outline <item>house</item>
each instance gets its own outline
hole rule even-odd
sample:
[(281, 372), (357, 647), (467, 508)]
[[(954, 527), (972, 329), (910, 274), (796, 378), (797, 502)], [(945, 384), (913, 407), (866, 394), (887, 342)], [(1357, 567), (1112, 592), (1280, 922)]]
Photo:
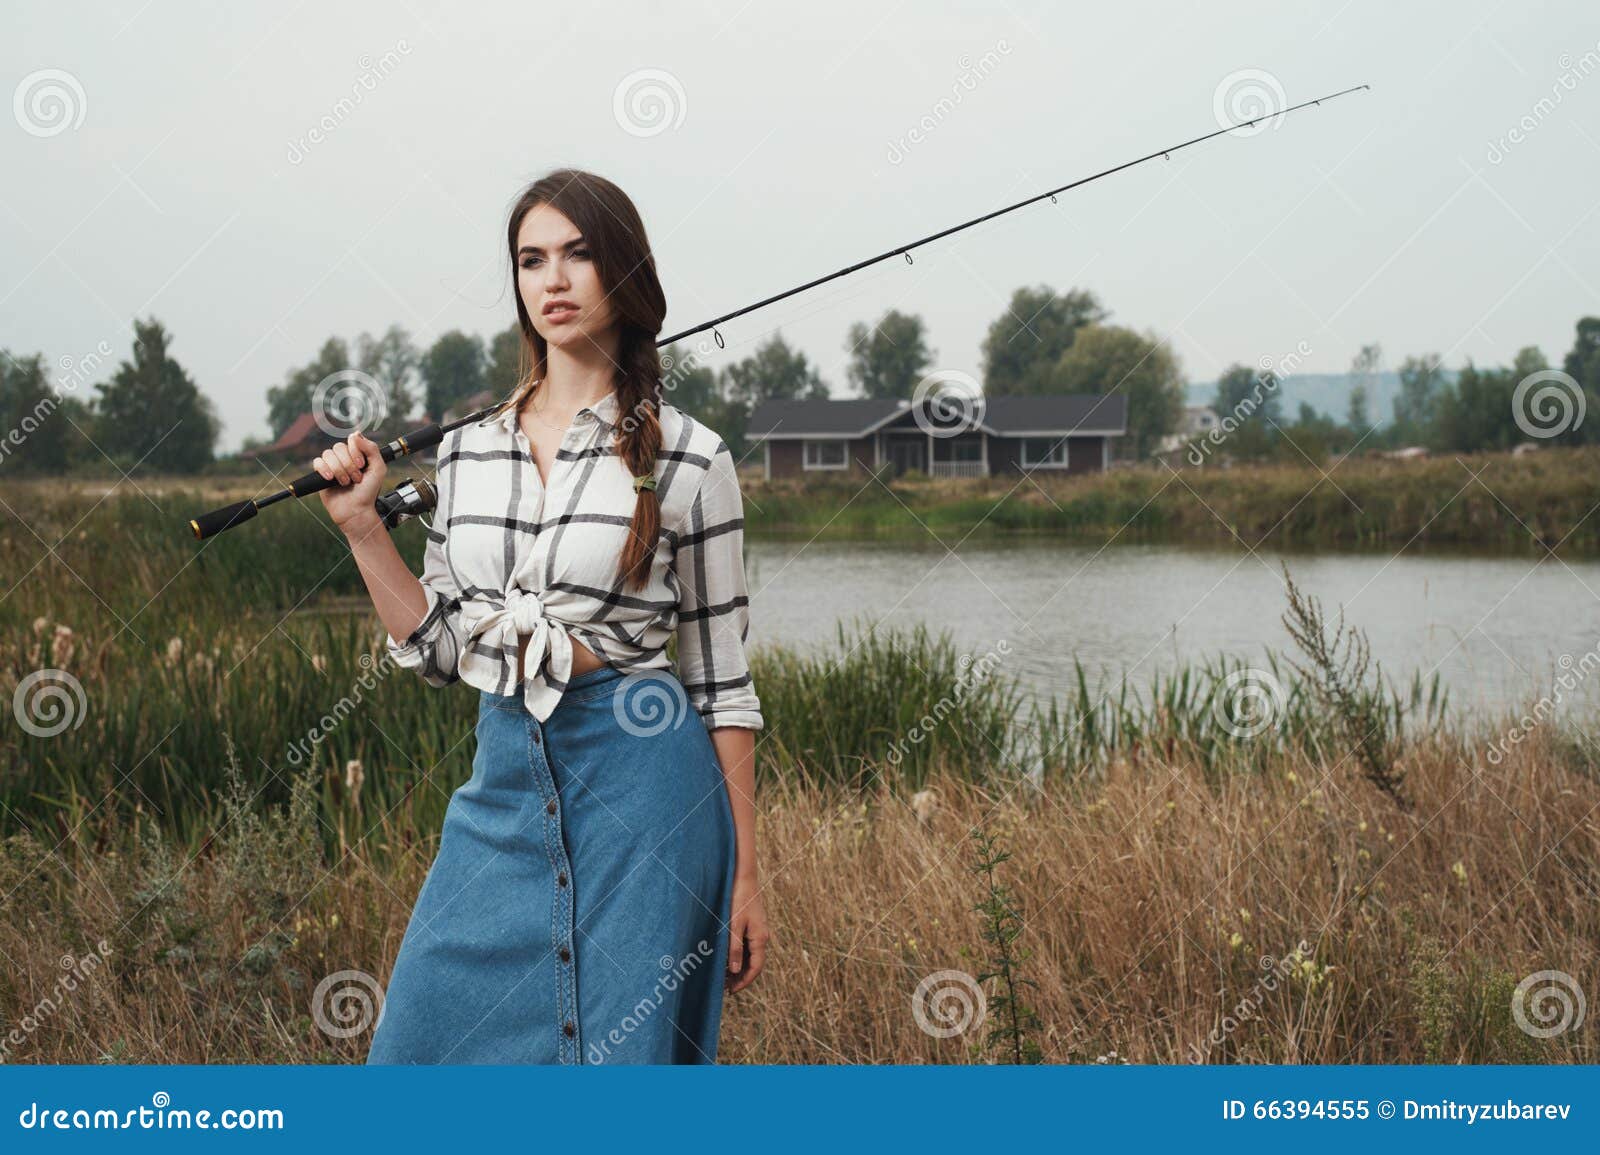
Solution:
[(759, 403), (746, 424), (746, 440), (763, 446), (765, 478), (864, 475), (881, 468), (896, 473), (914, 469), (935, 477), (1007, 476), (1041, 469), (1070, 474), (1104, 471), (1110, 464), (1113, 439), (1126, 434), (1127, 400), (1125, 395), (1062, 394), (1056, 395), (930, 399), (949, 403), (942, 406), (902, 399), (772, 400)]
[(1208, 405), (1187, 405), (1180, 420), (1178, 429), (1162, 439), (1158, 446), (1157, 453), (1167, 453), (1187, 445), (1190, 441), (1204, 436), (1219, 426), (1219, 418), (1213, 407)]
[[(239, 455), (244, 460), (258, 459), (269, 465), (307, 464), (335, 443), (346, 441), (349, 435), (340, 438), (322, 427), (315, 412), (308, 411), (299, 415), (276, 440), (268, 444), (242, 450)], [(402, 422), (386, 419), (375, 428), (363, 430), (369, 438), (382, 444), (407, 431), (430, 424), (433, 419), (425, 414), (414, 419)], [(329, 428), (337, 428), (336, 423), (329, 421)], [(421, 460), (429, 460), (425, 454)]]

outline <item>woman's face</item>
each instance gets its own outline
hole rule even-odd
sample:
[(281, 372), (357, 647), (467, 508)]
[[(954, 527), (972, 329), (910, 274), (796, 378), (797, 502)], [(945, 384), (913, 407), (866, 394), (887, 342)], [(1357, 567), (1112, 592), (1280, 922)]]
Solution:
[[(564, 346), (586, 341), (595, 342), (612, 324), (613, 315), (587, 241), (567, 216), (549, 204), (538, 204), (525, 215), (518, 229), (517, 252), (517, 286), (525, 308), (535, 328), (550, 346)], [(576, 307), (550, 311), (551, 305), (560, 300)]]

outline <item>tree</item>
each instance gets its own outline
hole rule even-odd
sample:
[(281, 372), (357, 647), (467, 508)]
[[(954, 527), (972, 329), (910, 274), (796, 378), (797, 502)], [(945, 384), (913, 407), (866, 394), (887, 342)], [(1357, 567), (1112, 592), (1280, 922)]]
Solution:
[(169, 336), (158, 321), (141, 322), (134, 320), (133, 360), (122, 362), (109, 384), (99, 384), (97, 439), (103, 451), (130, 471), (136, 466), (150, 472), (193, 473), (213, 460), (213, 447), (221, 426), (209, 399), (203, 396), (179, 362), (168, 354)]
[(1458, 375), (1454, 388), (1441, 394), (1438, 423), (1439, 437), (1443, 448), (1467, 452), (1506, 449), (1528, 438), (1516, 422), (1514, 396), (1517, 383), (1529, 375), (1549, 367), (1539, 349), (1530, 346), (1520, 349), (1512, 368), (1480, 369), (1470, 362)]
[(429, 413), (437, 417), (450, 407), (485, 388), (486, 353), (483, 340), (478, 336), (454, 330), (440, 336), (423, 356), (421, 368), (425, 384), (425, 402)]
[(1225, 441), (1221, 448), (1225, 455), (1244, 460), (1254, 460), (1266, 457), (1272, 452), (1282, 424), (1281, 409), (1281, 380), (1271, 368), (1258, 372), (1237, 362), (1223, 371), (1217, 382), (1214, 406)]
[(1582, 404), (1586, 417), (1580, 424), (1569, 423), (1568, 428), (1554, 439), (1560, 442), (1576, 444), (1600, 442), (1600, 317), (1584, 317), (1577, 322), (1574, 345), (1563, 361), (1563, 370), (1577, 382), (1582, 394), (1581, 398), (1573, 398), (1573, 405)]
[(525, 370), (522, 363), (524, 340), (519, 323), (514, 322), (505, 329), (496, 334), (490, 341), (485, 376), (486, 387), (500, 395), (508, 394), (520, 383)]
[(20, 360), (0, 348), (0, 429), (4, 430), (4, 443), (0, 447), (0, 469), (6, 477), (24, 474), (62, 474), (68, 465), (67, 433), (70, 428), (65, 415), (59, 412), (64, 400), (50, 389), (46, 379), (41, 353)]
[(1161, 439), (1178, 428), (1184, 409), (1184, 389), (1179, 365), (1169, 346), (1158, 337), (1117, 326), (1092, 325), (1083, 329), (1060, 359), (1053, 374), (1047, 379), (1048, 393), (1124, 394), (1128, 399), (1128, 435), (1132, 453), (1140, 459), (1155, 451)]
[(819, 400), (828, 398), (829, 391), (818, 370), (810, 364), (804, 353), (789, 346), (779, 333), (775, 333), (746, 359), (729, 364), (723, 371), (722, 379), (728, 401), (746, 415), (763, 400)]
[(1352, 386), (1349, 399), (1348, 422), (1358, 439), (1367, 434), (1372, 428), (1370, 417), (1370, 401), (1377, 384), (1381, 362), (1381, 347), (1376, 343), (1362, 346), (1351, 362)]
[(1393, 402), (1394, 422), (1394, 439), (1398, 445), (1431, 444), (1435, 437), (1440, 397), (1444, 387), (1441, 359), (1435, 352), (1419, 356), (1407, 357), (1398, 368), (1399, 390)]
[(392, 325), (376, 341), (368, 333), (361, 333), (357, 343), (357, 367), (377, 381), (383, 387), (385, 413), (389, 418), (399, 421), (411, 415), (416, 404), (415, 388), (420, 357), (406, 330), (398, 325)]
[(846, 347), (850, 354), (846, 375), (866, 398), (910, 398), (934, 359), (927, 343), (922, 318), (890, 309), (871, 329), (859, 322), (850, 327)]
[(1047, 286), (1016, 289), (1004, 315), (992, 322), (982, 345), (984, 391), (987, 396), (1027, 395), (1051, 391), (1045, 385), (1082, 327), (1107, 321), (1109, 314), (1089, 290), (1072, 290), (1061, 296)]
[(301, 415), (313, 409), (313, 397), (317, 386), (331, 375), (350, 369), (352, 365), (347, 345), (341, 338), (331, 337), (326, 340), (313, 361), (303, 367), (291, 371), (283, 385), (269, 388), (267, 395), (269, 410), (269, 421), (274, 439), (281, 435)]

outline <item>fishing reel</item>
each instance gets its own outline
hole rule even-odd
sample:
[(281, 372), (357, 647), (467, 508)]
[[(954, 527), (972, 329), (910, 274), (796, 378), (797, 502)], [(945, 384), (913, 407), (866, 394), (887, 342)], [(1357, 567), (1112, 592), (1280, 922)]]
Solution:
[(375, 509), (386, 528), (391, 530), (407, 518), (416, 517), (434, 510), (437, 505), (437, 493), (435, 487), (425, 478), (409, 479), (390, 492), (379, 497), (375, 503)]

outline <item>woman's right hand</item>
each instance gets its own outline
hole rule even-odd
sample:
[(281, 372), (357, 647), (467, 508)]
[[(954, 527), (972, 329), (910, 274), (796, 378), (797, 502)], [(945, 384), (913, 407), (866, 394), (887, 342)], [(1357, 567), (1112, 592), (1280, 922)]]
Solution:
[(357, 430), (347, 441), (336, 443), (312, 461), (312, 468), (323, 477), (337, 481), (339, 487), (320, 490), (319, 495), (332, 520), (344, 532), (376, 519), (375, 503), (382, 489), (388, 465), (381, 456), (381, 447)]

